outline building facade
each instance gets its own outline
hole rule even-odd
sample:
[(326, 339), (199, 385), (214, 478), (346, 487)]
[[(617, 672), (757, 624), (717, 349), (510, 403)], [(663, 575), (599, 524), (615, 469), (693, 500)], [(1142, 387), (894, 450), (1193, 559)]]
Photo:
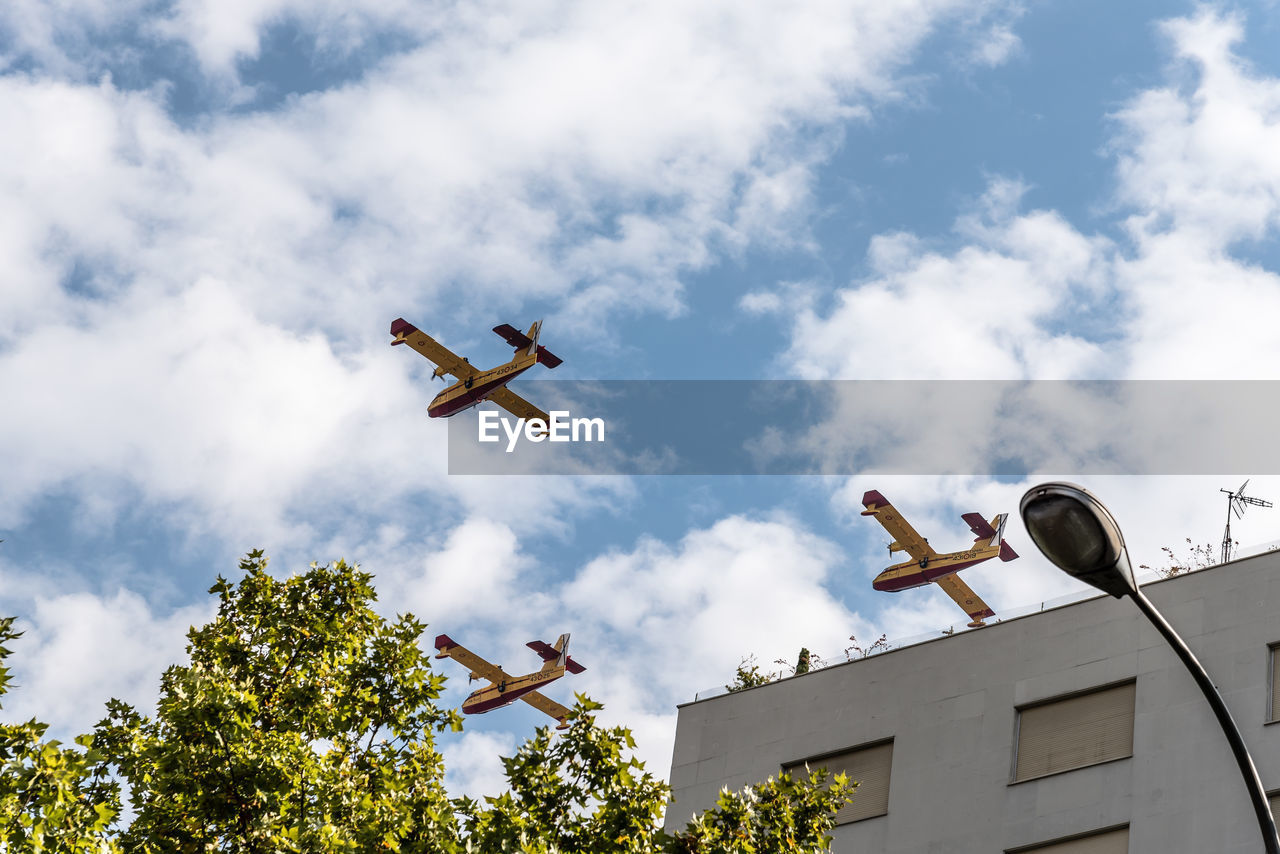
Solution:
[[(1042, 854), (1241, 854), (1263, 850), (1256, 819), (1234, 758), (1206, 700), (1171, 649), (1130, 601), (1099, 597), (680, 707), (671, 774), (674, 802), (666, 814), (669, 827), (683, 826), (691, 814), (712, 806), (721, 787), (735, 789), (806, 764), (844, 770), (862, 783), (852, 803), (841, 812), (831, 849), (838, 854), (936, 854), (944, 852), (1038, 852)], [(1269, 791), (1280, 786), (1280, 654), (1280, 552), (1269, 553), (1144, 585), (1144, 590), (1194, 650), (1225, 697)]]

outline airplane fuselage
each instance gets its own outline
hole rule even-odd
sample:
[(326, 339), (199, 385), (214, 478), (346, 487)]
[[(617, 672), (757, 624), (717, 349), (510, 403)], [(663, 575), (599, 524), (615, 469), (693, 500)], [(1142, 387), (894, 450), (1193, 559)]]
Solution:
[(873, 580), (873, 588), (880, 591), (894, 592), (917, 587), (930, 583), (941, 577), (1000, 555), (1000, 545), (994, 545), (951, 553), (930, 555), (925, 561), (912, 560), (888, 567)]
[(461, 709), (464, 714), (479, 714), (511, 704), (522, 697), (563, 676), (565, 668), (557, 667), (550, 670), (537, 672), (503, 681), (472, 692), (461, 705)]
[(455, 383), (437, 395), (428, 406), (428, 417), (448, 417), (478, 404), (537, 363), (538, 355), (519, 353), (509, 362)]

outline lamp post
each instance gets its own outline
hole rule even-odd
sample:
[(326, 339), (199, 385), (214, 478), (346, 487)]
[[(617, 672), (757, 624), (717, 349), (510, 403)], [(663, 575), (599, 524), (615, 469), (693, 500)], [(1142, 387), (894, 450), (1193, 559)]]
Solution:
[(1207, 699), (1227, 739), (1249, 792), (1268, 854), (1280, 854), (1280, 840), (1263, 785), (1239, 730), (1221, 695), (1192, 651), (1136, 584), (1120, 528), (1111, 513), (1093, 494), (1081, 487), (1066, 482), (1051, 482), (1032, 487), (1021, 499), (1020, 512), (1028, 534), (1039, 549), (1059, 569), (1117, 598), (1129, 596), (1173, 648)]

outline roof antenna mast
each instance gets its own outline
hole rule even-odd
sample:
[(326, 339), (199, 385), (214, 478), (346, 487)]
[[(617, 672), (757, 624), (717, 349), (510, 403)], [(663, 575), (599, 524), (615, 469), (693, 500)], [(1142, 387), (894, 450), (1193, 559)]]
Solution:
[(1249, 481), (1247, 478), (1236, 491), (1223, 489), (1219, 491), (1228, 495), (1226, 523), (1221, 549), (1221, 563), (1229, 562), (1233, 549), (1230, 529), (1232, 514), (1239, 518), (1243, 516), (1245, 507), (1250, 505), (1268, 508), (1273, 507), (1273, 502), (1245, 495), (1245, 489)]

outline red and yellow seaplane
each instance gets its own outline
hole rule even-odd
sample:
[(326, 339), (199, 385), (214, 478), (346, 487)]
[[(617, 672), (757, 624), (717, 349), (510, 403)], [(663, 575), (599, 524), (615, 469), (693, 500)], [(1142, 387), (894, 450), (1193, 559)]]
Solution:
[(587, 669), (567, 655), (569, 637), (568, 633), (560, 635), (554, 646), (538, 639), (527, 643), (544, 661), (542, 668), (536, 672), (517, 677), (513, 677), (455, 642), (444, 633), (436, 637), (437, 659), (452, 658), (470, 669), (470, 680), (483, 679), (489, 680), (489, 685), (473, 692), (462, 702), (461, 711), (465, 714), (480, 714), (522, 700), (557, 720), (557, 729), (566, 729), (569, 709), (539, 693), (537, 689), (562, 677), (566, 671), (577, 675)]
[(437, 365), (432, 377), (454, 376), (458, 381), (438, 394), (428, 406), (428, 417), (446, 417), (489, 400), (520, 418), (528, 420), (539, 418), (545, 423), (551, 422), (546, 413), (506, 388), (507, 383), (540, 362), (553, 370), (563, 361), (538, 343), (542, 321), (535, 322), (525, 334), (506, 323), (492, 329), (515, 349), (515, 355), (509, 362), (484, 371), (474, 368), (465, 357), (460, 357), (402, 318), (397, 318), (391, 325), (392, 345), (406, 344)]
[(1007, 514), (997, 514), (989, 523), (977, 512), (966, 513), (961, 516), (976, 537), (972, 546), (965, 550), (940, 555), (914, 529), (882, 494), (871, 489), (861, 498), (865, 508), (861, 515), (875, 517), (894, 539), (888, 546), (890, 553), (905, 551), (911, 556), (911, 560), (888, 567), (873, 580), (875, 590), (894, 592), (918, 587), (931, 582), (939, 585), (971, 618), (970, 627), (984, 627), (984, 619), (996, 614), (957, 574), (959, 570), (998, 556), (1003, 561), (1015, 560), (1019, 555), (1002, 539)]

